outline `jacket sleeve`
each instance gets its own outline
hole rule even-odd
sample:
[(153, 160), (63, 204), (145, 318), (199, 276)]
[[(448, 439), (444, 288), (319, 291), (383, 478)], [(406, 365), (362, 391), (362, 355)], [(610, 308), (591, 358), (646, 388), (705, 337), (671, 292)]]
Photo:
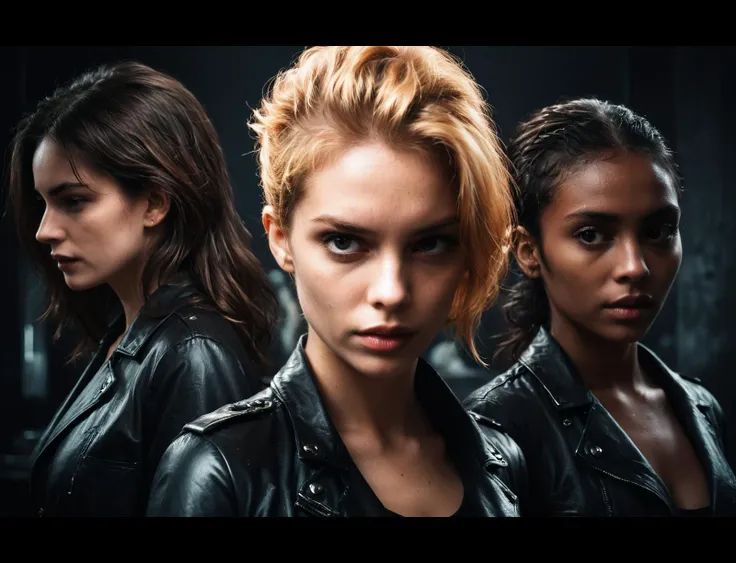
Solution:
[(146, 515), (150, 517), (228, 517), (237, 516), (236, 501), (232, 478), (228, 465), (217, 447), (205, 438), (189, 433), (184, 433), (172, 443), (163, 455), (153, 480)]
[(146, 395), (143, 417), (146, 460), (146, 470), (149, 475), (153, 474), (164, 451), (183, 429), (184, 425), (222, 406), (251, 396), (260, 390), (259, 381), (253, 373), (248, 373), (232, 352), (220, 343), (206, 337), (196, 336), (181, 342), (167, 351), (155, 367)]

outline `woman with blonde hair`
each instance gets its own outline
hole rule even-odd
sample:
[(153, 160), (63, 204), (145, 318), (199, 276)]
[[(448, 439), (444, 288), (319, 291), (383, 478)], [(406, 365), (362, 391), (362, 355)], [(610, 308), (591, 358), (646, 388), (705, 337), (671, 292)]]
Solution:
[(482, 314), (494, 300), (507, 266), (506, 239), (512, 220), (512, 196), (503, 154), (479, 86), (452, 56), (432, 47), (334, 46), (306, 49), (293, 68), (278, 75), (250, 124), (256, 135), (265, 206), (261, 218), (278, 265), (292, 277), (308, 328), (289, 360), (263, 392), (195, 420), (169, 448), (159, 467), (149, 504), (148, 515), (238, 516), (518, 516), (517, 501), (526, 471), (519, 449), (499, 428), (480, 425), (466, 412), (437, 373), (421, 357), (442, 328), (450, 327), (480, 363), (473, 336)]

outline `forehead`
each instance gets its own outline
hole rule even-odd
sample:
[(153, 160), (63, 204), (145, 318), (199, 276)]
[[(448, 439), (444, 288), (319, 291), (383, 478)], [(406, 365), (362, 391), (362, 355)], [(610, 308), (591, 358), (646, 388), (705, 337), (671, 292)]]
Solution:
[(626, 153), (598, 160), (582, 165), (564, 177), (558, 188), (548, 209), (553, 215), (565, 215), (582, 210), (609, 213), (624, 217), (637, 218), (644, 217), (668, 204), (678, 206), (677, 193), (671, 176), (661, 167), (656, 164), (646, 155)]
[(308, 178), (305, 184), (303, 197), (295, 210), (295, 220), (312, 218), (325, 213), (359, 225), (376, 230), (412, 228), (419, 222), (426, 222), (435, 219), (444, 219), (453, 214), (456, 207), (456, 196), (442, 170), (427, 156), (418, 152), (398, 151), (380, 144), (365, 144), (352, 147), (342, 152)]
[(76, 184), (80, 182), (87, 183), (93, 180), (94, 175), (80, 162), (76, 162), (76, 167), (79, 177), (75, 173), (68, 155), (59, 146), (55, 141), (47, 138), (40, 142), (33, 155), (32, 166), (33, 177), (35, 189), (43, 194), (64, 183)]
[(74, 174), (67, 155), (61, 149), (55, 141), (45, 138), (38, 145), (33, 155), (32, 165), (34, 177), (38, 186), (38, 177), (42, 178), (51, 174), (64, 173), (68, 172)]

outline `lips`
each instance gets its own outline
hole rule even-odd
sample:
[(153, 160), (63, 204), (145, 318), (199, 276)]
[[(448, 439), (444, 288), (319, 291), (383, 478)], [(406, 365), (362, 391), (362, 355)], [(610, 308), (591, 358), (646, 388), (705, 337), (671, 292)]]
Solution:
[(649, 294), (631, 294), (618, 299), (606, 306), (607, 308), (626, 309), (644, 309), (653, 307), (655, 304), (654, 300)]
[(388, 338), (398, 338), (412, 336), (417, 331), (413, 331), (405, 327), (374, 327), (372, 328), (357, 332), (359, 335), (368, 336), (372, 336)]
[(406, 344), (417, 332), (406, 327), (382, 325), (370, 328), (356, 333), (359, 340), (365, 348), (378, 352), (385, 352), (397, 350)]
[(77, 258), (65, 255), (52, 253), (51, 256), (52, 259), (57, 262), (62, 263), (70, 262), (79, 260)]

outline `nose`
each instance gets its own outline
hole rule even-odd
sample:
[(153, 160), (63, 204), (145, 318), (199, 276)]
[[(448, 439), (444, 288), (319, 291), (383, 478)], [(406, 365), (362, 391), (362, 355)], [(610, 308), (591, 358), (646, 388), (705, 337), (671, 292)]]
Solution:
[(374, 307), (389, 310), (397, 309), (406, 303), (409, 297), (409, 285), (407, 268), (399, 256), (388, 255), (380, 258), (369, 285), (367, 298), (370, 304)]
[(617, 250), (616, 258), (615, 279), (620, 283), (629, 283), (636, 282), (648, 276), (650, 272), (644, 255), (638, 240), (624, 240)]
[(41, 243), (51, 245), (60, 242), (64, 237), (64, 232), (59, 223), (54, 216), (54, 213), (47, 208), (43, 215), (36, 234), (36, 240)]

